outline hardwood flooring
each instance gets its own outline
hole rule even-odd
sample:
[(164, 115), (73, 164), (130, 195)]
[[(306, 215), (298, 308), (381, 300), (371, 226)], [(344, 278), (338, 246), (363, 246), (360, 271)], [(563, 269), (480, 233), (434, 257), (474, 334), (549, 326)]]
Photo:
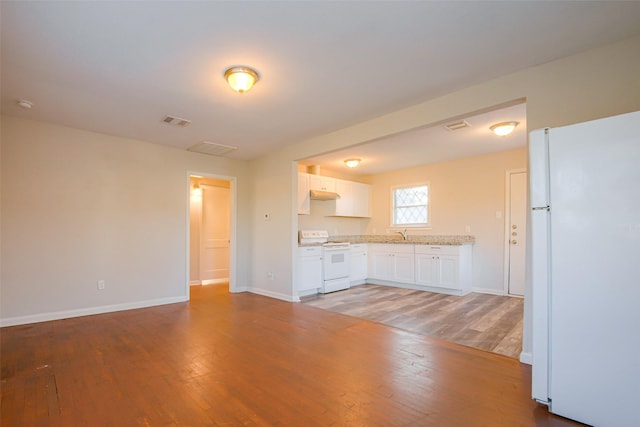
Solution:
[(6, 328), (1, 328), (1, 426), (504, 426), (566, 426), (579, 424), (551, 415), (530, 398), (530, 368), (513, 359), (305, 305), (285, 302), (247, 293), (229, 294), (225, 286), (193, 287), (191, 302)]
[(462, 297), (392, 287), (366, 284), (346, 290), (304, 299), (306, 304), (352, 316), (367, 319), (387, 325), (512, 357), (519, 358), (522, 346), (523, 299), (518, 298), (472, 293)]

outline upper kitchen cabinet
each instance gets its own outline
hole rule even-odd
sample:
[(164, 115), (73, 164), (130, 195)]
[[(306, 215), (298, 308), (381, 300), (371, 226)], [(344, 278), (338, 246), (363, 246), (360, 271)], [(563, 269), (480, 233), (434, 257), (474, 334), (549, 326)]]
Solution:
[(309, 174), (305, 173), (298, 173), (298, 190), (297, 194), (298, 208), (298, 214), (310, 215), (310, 191)]
[(336, 193), (340, 196), (335, 202), (335, 216), (356, 217), (371, 217), (371, 192), (370, 185), (357, 182), (336, 179)]
[(331, 192), (336, 192), (336, 179), (334, 178), (317, 175), (311, 174), (308, 175), (309, 181), (309, 190), (315, 190)]

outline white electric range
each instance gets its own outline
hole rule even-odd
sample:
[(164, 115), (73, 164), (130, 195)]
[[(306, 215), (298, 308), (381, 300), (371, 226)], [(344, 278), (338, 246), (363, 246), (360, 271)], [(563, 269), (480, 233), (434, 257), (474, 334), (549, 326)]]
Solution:
[(350, 244), (347, 242), (328, 242), (329, 236), (328, 231), (324, 230), (299, 230), (299, 243), (304, 244), (322, 244), (323, 250), (323, 284), (320, 293), (329, 293), (350, 288), (349, 273), (350, 275), (350, 257), (349, 250)]

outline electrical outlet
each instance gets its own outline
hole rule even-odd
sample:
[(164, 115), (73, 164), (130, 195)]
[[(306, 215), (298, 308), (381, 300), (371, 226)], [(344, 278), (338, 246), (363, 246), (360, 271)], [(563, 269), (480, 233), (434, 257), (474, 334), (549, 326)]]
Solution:
[(105, 280), (98, 280), (97, 283), (97, 289), (100, 290), (104, 290), (105, 288)]
[(274, 280), (274, 273), (272, 272), (267, 272), (267, 276), (270, 280)]

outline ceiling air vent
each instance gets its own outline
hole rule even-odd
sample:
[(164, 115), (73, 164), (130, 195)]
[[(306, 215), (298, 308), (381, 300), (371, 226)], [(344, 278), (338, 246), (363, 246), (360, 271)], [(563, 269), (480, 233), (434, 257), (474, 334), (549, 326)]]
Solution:
[(180, 127), (185, 127), (191, 124), (191, 121), (186, 119), (170, 116), (165, 116), (162, 121), (167, 124)]
[(203, 141), (192, 146), (187, 149), (189, 151), (215, 156), (222, 156), (237, 149), (239, 147), (230, 146), (211, 142), (207, 141)]
[(465, 120), (458, 120), (460, 121), (453, 122), (443, 125), (444, 128), (449, 131), (454, 131), (472, 126)]

